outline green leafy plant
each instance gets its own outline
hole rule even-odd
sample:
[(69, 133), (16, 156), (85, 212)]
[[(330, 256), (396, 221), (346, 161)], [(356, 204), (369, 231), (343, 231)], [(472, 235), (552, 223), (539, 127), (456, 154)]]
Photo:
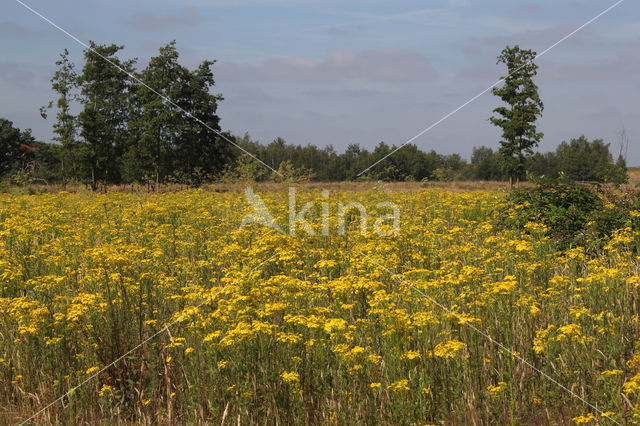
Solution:
[(542, 223), (547, 229), (546, 235), (556, 241), (562, 250), (574, 246), (584, 246), (588, 248), (596, 248), (601, 245), (605, 238), (611, 235), (614, 231), (628, 226), (637, 228), (640, 224), (632, 213), (640, 208), (640, 199), (637, 193), (616, 191), (598, 184), (583, 184), (565, 180), (547, 180), (538, 183), (534, 188), (514, 189), (506, 199), (506, 214), (501, 214), (497, 221), (499, 225), (507, 228), (525, 230), (525, 225), (530, 222)]

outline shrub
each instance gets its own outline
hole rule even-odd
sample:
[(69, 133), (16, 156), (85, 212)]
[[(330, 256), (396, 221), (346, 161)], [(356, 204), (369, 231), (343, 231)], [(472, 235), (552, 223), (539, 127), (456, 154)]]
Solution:
[(506, 213), (498, 217), (498, 224), (503, 227), (525, 231), (527, 222), (542, 223), (547, 228), (546, 235), (556, 241), (562, 250), (572, 246), (584, 246), (591, 249), (601, 247), (603, 239), (609, 236), (616, 230), (629, 226), (637, 229), (640, 224), (632, 213), (640, 208), (640, 199), (637, 192), (617, 192), (602, 185), (553, 180), (540, 183), (536, 187), (513, 190), (506, 199)]

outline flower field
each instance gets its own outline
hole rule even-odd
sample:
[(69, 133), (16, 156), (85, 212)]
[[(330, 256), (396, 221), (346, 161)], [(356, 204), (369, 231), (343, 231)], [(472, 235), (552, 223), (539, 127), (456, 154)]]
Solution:
[[(0, 194), (0, 389), (0, 423), (92, 423), (99, 421), (158, 423), (335, 423), (456, 424), (510, 422), (521, 424), (567, 423), (620, 423), (640, 421), (639, 234), (629, 228), (620, 229), (594, 254), (577, 247), (560, 251), (541, 225), (529, 222), (524, 233), (497, 227), (495, 219), (504, 214), (503, 195), (497, 192), (418, 192), (344, 191), (323, 195), (319, 189), (298, 192), (298, 204), (317, 200), (307, 218), (319, 230), (323, 203), (329, 207), (329, 235), (283, 234), (257, 224), (239, 227), (249, 208), (242, 192), (185, 191), (160, 194)], [(377, 236), (369, 225), (364, 236), (355, 210), (346, 216), (345, 232), (338, 233), (337, 203), (362, 202), (374, 220), (387, 212), (376, 211), (376, 202), (395, 202), (401, 213), (399, 235)], [(281, 226), (289, 219), (286, 190), (260, 194)]]

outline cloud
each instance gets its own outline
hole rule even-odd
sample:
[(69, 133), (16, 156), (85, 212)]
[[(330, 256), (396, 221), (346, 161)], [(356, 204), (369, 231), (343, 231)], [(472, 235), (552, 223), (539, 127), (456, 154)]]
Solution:
[(623, 48), (616, 51), (614, 56), (610, 58), (596, 57), (588, 63), (571, 63), (556, 61), (549, 61), (540, 69), (540, 73), (544, 78), (560, 82), (567, 83), (590, 82), (591, 84), (606, 85), (615, 80), (619, 84), (634, 84), (636, 75), (640, 72), (640, 40), (633, 43), (629, 43)]
[(13, 39), (18, 38), (25, 38), (38, 37), (39, 33), (27, 27), (8, 21), (0, 21), (0, 38), (9, 38)]
[(32, 88), (36, 74), (25, 68), (23, 65), (11, 62), (7, 63), (0, 63), (0, 81), (7, 83), (12, 86), (19, 88)]
[(218, 73), (232, 79), (259, 79), (280, 80), (304, 82), (325, 82), (332, 83), (349, 80), (368, 80), (392, 82), (404, 82), (431, 81), (437, 78), (437, 74), (426, 57), (416, 52), (400, 49), (380, 49), (360, 52), (352, 50), (333, 50), (328, 52), (326, 57), (322, 62), (306, 58), (284, 58), (270, 59), (259, 65), (224, 63), (218, 64)]
[(203, 17), (197, 9), (189, 8), (174, 14), (156, 13), (147, 13), (139, 12), (126, 19), (126, 23), (135, 28), (146, 31), (159, 31), (179, 28), (183, 29), (192, 27), (203, 21)]
[[(387, 22), (397, 22), (429, 26), (441, 24), (445, 16), (450, 17), (450, 11), (445, 8), (424, 8), (392, 13), (387, 13), (383, 14), (377, 13), (346, 13), (346, 15), (356, 20), (356, 23), (360, 25), (375, 24), (379, 24)], [(456, 3), (464, 3), (464, 0), (457, 0)]]
[(445, 106), (435, 103), (439, 77), (426, 57), (416, 52), (400, 49), (383, 49), (363, 51), (342, 49), (329, 51), (323, 59), (317, 60), (304, 57), (276, 58), (257, 64), (218, 63), (214, 68), (218, 89), (226, 96), (219, 109), (224, 126), (239, 134), (247, 130), (261, 141), (266, 142), (280, 136), (293, 143), (334, 144), (338, 150), (344, 149), (348, 143), (358, 142), (369, 147), (382, 140), (400, 143), (405, 134), (422, 125), (424, 120), (434, 111), (442, 110)]
[[(513, 46), (517, 44), (524, 49), (531, 49), (540, 53), (576, 29), (579, 24), (564, 24), (556, 26), (516, 31), (496, 35), (480, 37), (469, 37), (464, 44), (459, 45), (459, 49), (469, 61), (470, 65), (466, 68), (459, 69), (460, 76), (465, 76), (473, 78), (480, 74), (484, 76), (495, 74), (495, 59), (506, 45)], [(587, 27), (563, 42), (545, 55), (545, 59), (556, 56), (561, 49), (563, 57), (584, 57), (584, 52), (587, 48), (589, 56), (601, 55), (602, 51), (594, 49), (603, 46), (605, 42), (594, 28)]]
[(517, 11), (520, 13), (528, 15), (538, 14), (542, 12), (544, 9), (541, 5), (534, 3), (523, 3), (517, 7)]
[[(177, 43), (176, 48), (179, 54), (179, 62), (183, 65), (189, 68), (195, 68), (202, 62), (203, 56), (201, 52), (197, 49), (185, 44)], [(138, 47), (139, 51), (143, 53), (145, 57), (156, 57), (159, 53), (159, 49), (167, 44), (166, 42), (160, 42), (156, 40), (145, 40), (140, 43)], [(141, 62), (140, 66), (144, 66)]]
[(452, 7), (467, 7), (471, 5), (471, 4), (470, 0), (447, 0), (447, 4)]
[(347, 25), (343, 26), (332, 26), (327, 29), (327, 34), (334, 37), (345, 37), (349, 36), (358, 35), (362, 36), (366, 31), (365, 26), (361, 25)]
[(327, 31), (329, 35), (336, 36), (344, 36), (348, 35), (348, 31), (344, 29), (339, 27), (333, 26), (334, 27), (330, 27)]
[[(502, 35), (511, 37), (512, 34), (519, 34), (525, 32), (544, 32), (549, 28), (548, 24), (543, 23), (533, 19), (527, 20), (519, 19), (517, 20), (509, 17), (498, 15), (484, 15), (474, 19), (479, 25), (489, 30), (497, 36)], [(477, 37), (481, 39), (484, 37)]]

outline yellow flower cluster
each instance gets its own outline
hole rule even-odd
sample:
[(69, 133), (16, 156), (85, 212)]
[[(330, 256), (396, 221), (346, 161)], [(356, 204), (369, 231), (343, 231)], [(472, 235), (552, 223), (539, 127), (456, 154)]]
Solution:
[[(620, 422), (633, 419), (624, 409), (631, 403), (640, 416), (640, 354), (635, 346), (640, 321), (638, 231), (630, 228), (619, 230), (595, 253), (588, 246), (559, 251), (542, 224), (528, 223), (523, 232), (503, 229), (502, 193), (338, 191), (328, 197), (316, 188), (298, 192), (298, 207), (311, 202), (306, 219), (317, 235), (308, 235), (300, 228), (294, 237), (256, 224), (239, 227), (245, 214), (251, 212), (242, 192), (216, 192), (202, 189), (162, 194), (82, 194), (0, 195), (0, 382), (0, 404), (7, 412), (32, 411), (36, 395), (51, 400), (93, 374), (97, 376), (74, 394), (68, 417), (60, 404), (48, 418), (65, 423), (96, 421), (97, 416), (148, 415), (152, 409), (179, 416), (165, 422), (203, 423), (239, 419), (245, 422), (297, 423), (288, 413), (295, 413), (310, 422), (367, 423), (533, 423), (542, 419), (561, 424), (569, 412), (576, 423), (595, 421), (596, 415), (582, 415), (583, 406), (537, 371), (573, 390)], [(338, 206), (361, 202), (375, 218), (389, 213), (377, 203), (394, 202), (402, 213), (399, 235), (360, 234), (361, 222), (355, 210), (342, 219), (337, 216)], [(276, 222), (284, 229), (290, 215), (286, 190), (261, 193)], [(321, 235), (323, 215), (327, 214), (330, 230), (345, 229), (344, 235)], [(135, 347), (134, 351), (103, 372), (101, 368)], [(193, 413), (213, 413), (220, 418), (202, 419)], [(550, 420), (546, 413), (562, 413)]]

